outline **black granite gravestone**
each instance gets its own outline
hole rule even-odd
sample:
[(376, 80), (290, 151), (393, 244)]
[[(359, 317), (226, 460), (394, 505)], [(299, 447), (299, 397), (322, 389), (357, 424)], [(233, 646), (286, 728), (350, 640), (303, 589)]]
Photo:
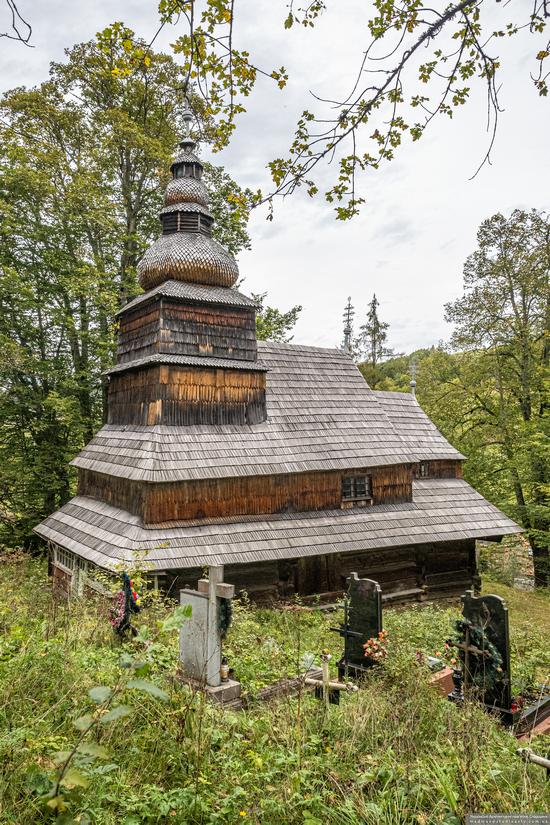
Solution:
[(463, 672), (463, 687), (478, 693), (481, 701), (490, 708), (509, 711), (512, 704), (511, 687), (509, 627), (508, 610), (503, 599), (495, 595), (488, 595), (477, 597), (470, 589), (462, 597), (464, 622), (462, 626), (464, 637), (463, 646), (458, 648)]
[(454, 689), (448, 696), (453, 701), (461, 701), (466, 697), (481, 701), (487, 709), (497, 713), (504, 724), (514, 728), (516, 735), (530, 730), (550, 716), (550, 696), (543, 686), (536, 690), (537, 697), (526, 702), (523, 696), (512, 697), (510, 658), (510, 644), (508, 610), (504, 601), (496, 595), (475, 597), (473, 591), (467, 591), (462, 598), (463, 608), (463, 620), (457, 624), (460, 640), (452, 642), (458, 649), (461, 667), (453, 672)]
[(367, 671), (373, 662), (365, 658), (364, 644), (371, 638), (376, 637), (382, 630), (382, 592), (378, 583), (369, 579), (359, 578), (357, 573), (352, 573), (347, 580), (348, 588), (344, 603), (344, 623), (338, 628), (332, 628), (344, 638), (344, 654), (338, 664), (338, 671), (340, 679), (348, 675), (353, 677), (358, 676)]

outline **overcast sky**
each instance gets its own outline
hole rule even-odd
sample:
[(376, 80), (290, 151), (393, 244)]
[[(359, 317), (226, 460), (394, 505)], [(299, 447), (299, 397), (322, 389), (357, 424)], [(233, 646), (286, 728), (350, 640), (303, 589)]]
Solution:
[[(330, 205), (320, 198), (312, 200), (300, 193), (277, 204), (273, 223), (265, 222), (265, 212), (253, 214), (250, 225), (253, 249), (239, 256), (240, 271), (245, 278), (243, 292), (269, 292), (268, 302), (285, 310), (298, 302), (304, 308), (293, 339), (298, 343), (332, 346), (341, 344), (342, 314), (348, 295), (352, 296), (358, 327), (374, 291), (378, 295), (381, 317), (390, 323), (390, 346), (404, 353), (448, 338), (450, 330), (443, 317), (445, 303), (461, 294), (463, 261), (475, 248), (477, 228), (481, 221), (498, 211), (508, 214), (515, 208), (550, 208), (550, 101), (539, 98), (529, 79), (538, 45), (527, 36), (497, 44), (500, 55), (507, 58), (500, 101), (504, 107), (490, 167), (486, 165), (474, 180), (469, 180), (482, 158), (487, 142), (484, 117), (486, 104), (482, 91), (451, 121), (439, 119), (419, 143), (405, 145), (393, 163), (360, 179), (360, 194), (367, 199), (360, 216), (346, 223), (336, 221)], [(255, 57), (270, 69), (284, 64), (290, 72), (289, 86), (282, 92), (262, 80), (248, 103), (230, 148), (210, 159), (223, 165), (242, 186), (269, 189), (267, 162), (286, 153), (296, 119), (304, 108), (315, 108), (309, 92), (334, 97), (346, 91), (367, 40), (365, 0), (329, 0), (331, 10), (313, 31), (295, 27), (289, 32), (282, 28), (286, 7), (284, 0), (238, 0), (237, 7), (237, 46), (256, 50)], [(32, 21), (34, 50), (0, 39), (0, 87), (31, 86), (47, 78), (49, 61), (63, 59), (63, 48), (88, 39), (114, 20), (121, 20), (149, 41), (158, 25), (155, 0), (40, 0), (19, 0), (19, 9)], [(168, 52), (174, 30), (163, 32), (156, 45)], [(0, 2), (0, 31), (6, 28), (4, 4)], [(330, 169), (322, 173), (321, 186), (330, 184)], [(525, 4), (507, 4), (507, 19), (514, 19), (511, 10)]]

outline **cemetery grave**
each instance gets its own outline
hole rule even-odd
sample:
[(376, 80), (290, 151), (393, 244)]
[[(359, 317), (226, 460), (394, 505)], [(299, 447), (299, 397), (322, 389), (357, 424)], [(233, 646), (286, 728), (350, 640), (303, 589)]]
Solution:
[(513, 727), (516, 734), (521, 734), (550, 717), (550, 692), (543, 685), (534, 696), (513, 696), (512, 689), (509, 619), (507, 607), (503, 599), (496, 595), (475, 596), (473, 591), (467, 591), (462, 598), (462, 607), (463, 618), (457, 621), (458, 640), (450, 642), (457, 649), (461, 667), (454, 672), (455, 687), (448, 697), (453, 701), (462, 701), (465, 697), (480, 701), (489, 711), (498, 715), (506, 726)]
[[(282, 822), (303, 825), (307, 815), (331, 825), (350, 820), (351, 812), (368, 825), (391, 822), (396, 799), (411, 812), (410, 824), (432, 817), (434, 823), (449, 816), (436, 765), (457, 764), (444, 778), (457, 801), (456, 814), (461, 822), (464, 812), (496, 806), (504, 812), (544, 809), (548, 791), (545, 766), (534, 761), (524, 764), (515, 751), (526, 746), (539, 758), (547, 758), (543, 740), (519, 744), (476, 702), (466, 702), (459, 708), (434, 696), (425, 672), (413, 663), (416, 648), (434, 652), (459, 614), (454, 607), (431, 605), (405, 609), (384, 608), (383, 626), (390, 630), (389, 654), (382, 667), (371, 667), (356, 691), (327, 712), (309, 690), (282, 701), (251, 703), (246, 714), (222, 711), (174, 678), (179, 657), (178, 633), (161, 628), (174, 614), (174, 604), (163, 604), (138, 587), (143, 609), (134, 619), (139, 635), (121, 641), (104, 616), (98, 625), (97, 606), (90, 600), (53, 611), (43, 577), (0, 570), (3, 596), (0, 607), (5, 632), (0, 659), (0, 700), (5, 718), (3, 759), (10, 779), (10, 791), (3, 789), (8, 821), (35, 825), (37, 792), (29, 789), (29, 776), (36, 786), (43, 774), (55, 775), (50, 753), (73, 747), (79, 734), (72, 720), (97, 708), (87, 696), (90, 686), (111, 685), (134, 676), (119, 668), (121, 648), (152, 664), (145, 678), (171, 697), (165, 702), (145, 693), (133, 712), (103, 731), (100, 744), (109, 750), (112, 774), (91, 773), (89, 787), (73, 791), (94, 810), (98, 825), (118, 825), (142, 811), (145, 821), (176, 809), (175, 823), (208, 822), (203, 811), (212, 811), (213, 821)], [(221, 646), (245, 691), (256, 695), (283, 677), (299, 673), (305, 652), (329, 648), (333, 671), (344, 650), (345, 640), (329, 628), (343, 621), (343, 612), (306, 611), (296, 604), (290, 610), (260, 609), (236, 600), (232, 625)], [(543, 645), (550, 629), (547, 602), (541, 594), (527, 594), (496, 587), (511, 609), (512, 672), (518, 680), (518, 639), (524, 631), (524, 659), (536, 658), (546, 670), (547, 657)], [(420, 795), (403, 781), (404, 771), (413, 771), (421, 787)], [(147, 809), (139, 807), (138, 793), (146, 796)], [(468, 743), (468, 759), (455, 743)], [(468, 775), (470, 792), (464, 790), (463, 775)], [(44, 650), (48, 650), (48, 669), (44, 669)], [(410, 761), (403, 760), (403, 749), (412, 756)], [(253, 674), (262, 674), (254, 689)]]
[(239, 699), (241, 691), (240, 682), (229, 678), (227, 665), (222, 654), (222, 644), (231, 620), (231, 602), (235, 591), (234, 586), (223, 582), (223, 566), (210, 566), (208, 578), (199, 580), (197, 590), (187, 589), (180, 590), (180, 605), (191, 605), (192, 612), (190, 620), (183, 625), (180, 634), (180, 652), (183, 677), (195, 685), (205, 690), (210, 697), (224, 703)]
[[(488, 711), (498, 715), (518, 736), (550, 717), (550, 693), (542, 691), (531, 703), (528, 696), (514, 696), (512, 692), (508, 611), (503, 599), (496, 595), (475, 596), (473, 591), (467, 591), (462, 598), (462, 617), (456, 621), (457, 637), (445, 645), (456, 649), (459, 663), (452, 671), (453, 689), (447, 696), (453, 701), (461, 702), (466, 698), (481, 702)], [(331, 679), (329, 668), (332, 653), (324, 647), (320, 653), (321, 670), (312, 667), (313, 657), (305, 672), (267, 685), (258, 692), (257, 700), (267, 700), (284, 695), (292, 695), (307, 687), (315, 689), (316, 696), (326, 703), (338, 704), (341, 692), (353, 692), (376, 663), (387, 655), (382, 618), (382, 589), (378, 583), (352, 573), (347, 581), (348, 586), (343, 605), (343, 621), (339, 626), (329, 628), (344, 639), (344, 650), (337, 662), (338, 680)], [(192, 617), (182, 628), (180, 634), (180, 659), (183, 678), (215, 699), (236, 709), (248, 703), (248, 698), (241, 699), (241, 682), (229, 678), (227, 660), (223, 653), (223, 641), (228, 629), (234, 587), (223, 582), (223, 567), (209, 567), (209, 578), (199, 580), (197, 590), (185, 589), (180, 592), (180, 603), (192, 606)], [(438, 662), (436, 658), (422, 654), (421, 658), (434, 670)], [(432, 679), (447, 685), (449, 673), (448, 669)]]
[(375, 661), (365, 655), (365, 646), (370, 639), (378, 639), (383, 630), (382, 625), (382, 591), (380, 585), (372, 580), (358, 577), (357, 573), (353, 572), (347, 580), (348, 588), (344, 601), (344, 619), (342, 625), (338, 628), (331, 628), (344, 638), (344, 653), (338, 663), (338, 674), (341, 679), (347, 677), (358, 678), (365, 674)]

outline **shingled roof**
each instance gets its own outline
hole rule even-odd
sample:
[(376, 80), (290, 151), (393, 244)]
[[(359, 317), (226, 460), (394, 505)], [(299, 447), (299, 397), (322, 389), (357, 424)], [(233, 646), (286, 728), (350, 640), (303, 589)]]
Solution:
[(183, 282), (169, 279), (156, 287), (134, 298), (118, 311), (117, 315), (124, 314), (142, 304), (164, 297), (179, 300), (185, 300), (190, 302), (214, 304), (223, 306), (256, 307), (259, 303), (233, 288), (227, 287), (205, 286), (197, 284)]
[(416, 399), (411, 393), (375, 391), (375, 396), (404, 443), (424, 458), (451, 459), (464, 459), (465, 457), (456, 451), (443, 436), (432, 421), (424, 412)]
[[(267, 368), (267, 420), (261, 424), (245, 426), (167, 426), (145, 427), (110, 425), (104, 426), (72, 463), (77, 467), (135, 480), (157, 482), (170, 482), (183, 480), (371, 467), (439, 458), (459, 459), (463, 457), (443, 437), (425, 415), (412, 396), (403, 413), (387, 399), (388, 393), (374, 393), (348, 355), (338, 350), (259, 341), (258, 354), (261, 365)], [(407, 420), (406, 437), (402, 437), (396, 426), (398, 418)]]
[(77, 496), (35, 529), (45, 539), (57, 543), (105, 569), (113, 568), (121, 562), (131, 562), (136, 551), (147, 551), (145, 560), (158, 570), (265, 561), (454, 540), (493, 537), (520, 532), (520, 528), (461, 479), (424, 479), (413, 482), (413, 502), (356, 509), (298, 513), (193, 522), (178, 525), (168, 524), (145, 527), (138, 517), (88, 497)]

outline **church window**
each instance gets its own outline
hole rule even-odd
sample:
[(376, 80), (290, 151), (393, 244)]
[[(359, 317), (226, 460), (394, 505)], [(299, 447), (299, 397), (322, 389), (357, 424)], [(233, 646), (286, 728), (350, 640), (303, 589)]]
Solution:
[(365, 500), (372, 497), (372, 481), (370, 476), (345, 476), (342, 480), (342, 501), (352, 501)]

